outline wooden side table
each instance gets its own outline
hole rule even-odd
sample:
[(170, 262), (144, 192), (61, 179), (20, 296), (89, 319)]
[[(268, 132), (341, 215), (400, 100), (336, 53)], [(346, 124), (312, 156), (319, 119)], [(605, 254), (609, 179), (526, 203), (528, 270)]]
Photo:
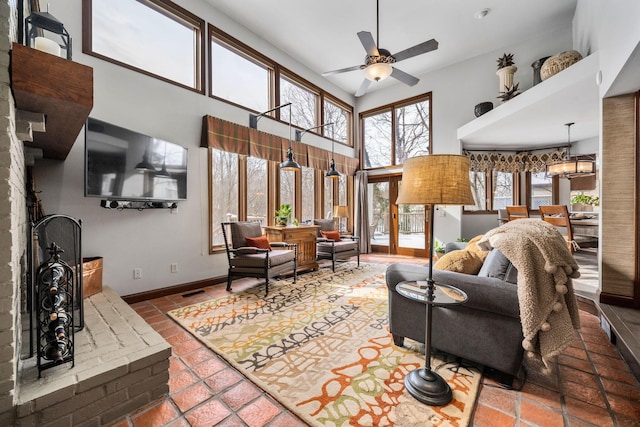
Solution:
[(318, 270), (316, 250), (316, 242), (319, 226), (315, 225), (301, 225), (297, 227), (267, 226), (264, 227), (267, 238), (270, 242), (284, 242), (297, 244), (298, 267), (298, 271), (305, 270)]

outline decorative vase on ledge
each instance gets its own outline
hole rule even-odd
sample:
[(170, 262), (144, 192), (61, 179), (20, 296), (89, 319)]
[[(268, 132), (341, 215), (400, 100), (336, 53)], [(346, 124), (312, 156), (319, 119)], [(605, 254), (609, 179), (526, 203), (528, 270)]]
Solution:
[(504, 92), (513, 87), (514, 83), (513, 82), (514, 75), (518, 68), (514, 65), (509, 66), (498, 69), (496, 73), (499, 79), (499, 91), (500, 93)]
[(492, 110), (493, 108), (493, 103), (491, 102), (482, 102), (478, 104), (477, 104), (474, 109), (474, 113), (476, 117), (479, 117), (484, 114)]
[(546, 60), (550, 58), (551, 57), (547, 56), (539, 59), (531, 64), (531, 65), (533, 69), (533, 86), (537, 85), (538, 84), (542, 81), (540, 73), (541, 68)]
[(541, 78), (543, 81), (549, 78), (572, 65), (581, 60), (582, 56), (579, 52), (575, 50), (565, 51), (551, 57), (545, 61), (541, 68), (540, 73)]

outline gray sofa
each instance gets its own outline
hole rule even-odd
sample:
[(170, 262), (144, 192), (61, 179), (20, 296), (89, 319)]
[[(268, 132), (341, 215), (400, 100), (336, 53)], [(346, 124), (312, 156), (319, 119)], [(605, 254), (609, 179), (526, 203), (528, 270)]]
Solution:
[[(517, 271), (500, 251), (494, 249), (487, 257), (478, 275), (473, 275), (433, 269), (433, 277), (436, 283), (454, 285), (468, 294), (468, 300), (465, 304), (443, 307), (434, 307), (433, 313), (432, 344), (433, 348), (483, 365), (519, 378), (524, 351), (522, 347), (523, 336), (519, 313), (517, 290)], [(386, 282), (389, 289), (389, 325), (395, 344), (401, 346), (405, 337), (424, 343), (426, 308), (424, 304), (401, 296), (396, 291), (396, 284), (402, 281), (426, 280), (429, 267), (409, 264), (392, 264), (386, 270)]]

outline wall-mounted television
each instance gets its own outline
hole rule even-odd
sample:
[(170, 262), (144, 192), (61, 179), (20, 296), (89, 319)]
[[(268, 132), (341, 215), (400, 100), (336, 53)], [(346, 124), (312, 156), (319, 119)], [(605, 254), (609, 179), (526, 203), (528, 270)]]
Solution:
[(149, 136), (89, 117), (85, 129), (85, 197), (98, 197), (110, 200), (151, 201), (178, 201), (187, 199), (187, 149), (177, 144)]

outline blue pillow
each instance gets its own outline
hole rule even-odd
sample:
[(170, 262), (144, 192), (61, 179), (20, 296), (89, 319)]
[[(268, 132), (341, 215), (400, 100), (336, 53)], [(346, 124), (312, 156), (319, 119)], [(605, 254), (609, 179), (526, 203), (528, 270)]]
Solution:
[(500, 251), (494, 248), (487, 256), (480, 271), (479, 271), (478, 276), (485, 277), (493, 277), (507, 282), (517, 284), (517, 270), (505, 255)]

